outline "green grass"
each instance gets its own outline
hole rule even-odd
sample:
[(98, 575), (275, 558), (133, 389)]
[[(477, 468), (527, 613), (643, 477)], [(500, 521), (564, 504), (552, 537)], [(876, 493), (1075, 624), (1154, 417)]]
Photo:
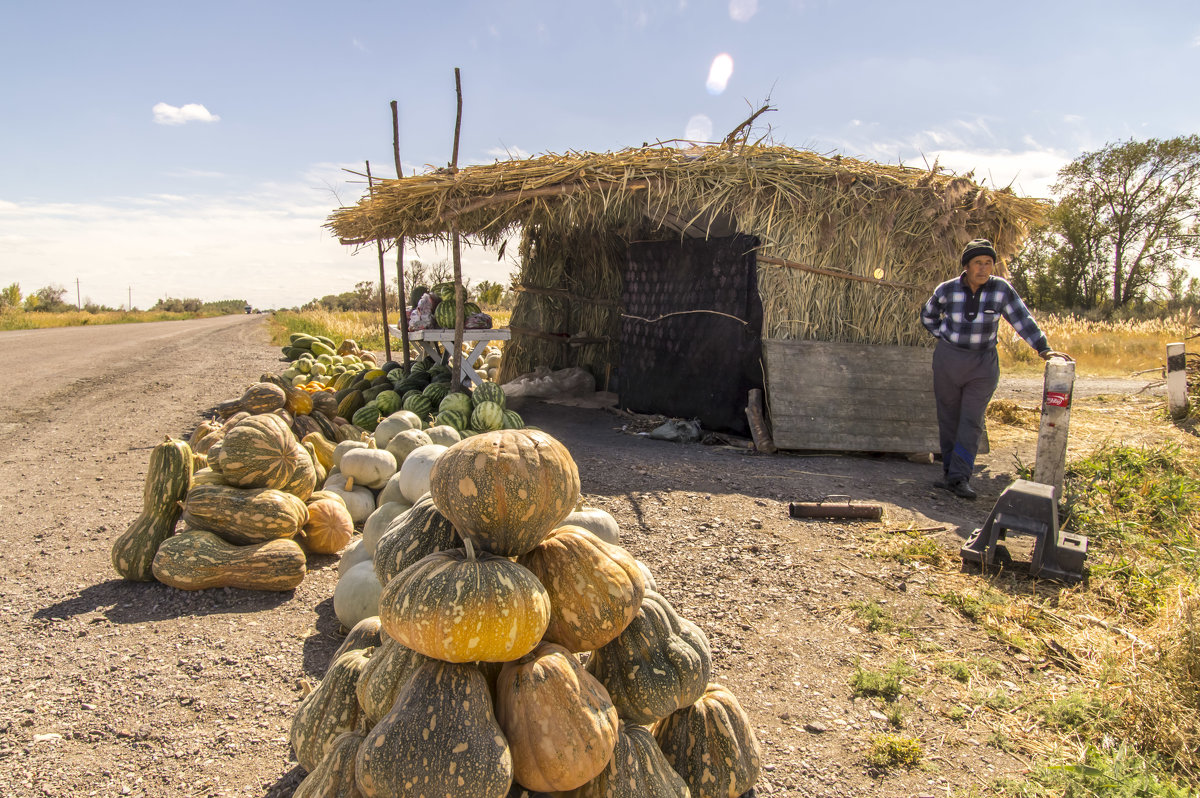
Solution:
[(987, 794), (1020, 798), (1195, 798), (1200, 794), (1194, 785), (1167, 775), (1154, 757), (1143, 757), (1127, 744), (1118, 744), (1105, 749), (1088, 746), (1081, 761), (1062, 765), (1038, 765), (1022, 781), (1000, 780), (994, 785), (996, 790)]
[(885, 671), (876, 671), (865, 669), (857, 664), (851, 677), (850, 684), (856, 697), (877, 697), (887, 701), (894, 701), (903, 693), (903, 679), (913, 674), (913, 669), (902, 660), (897, 659)]
[(899, 767), (911, 768), (920, 764), (923, 756), (923, 748), (919, 740), (901, 735), (889, 734), (881, 734), (872, 736), (866, 758), (870, 766), (884, 770)]

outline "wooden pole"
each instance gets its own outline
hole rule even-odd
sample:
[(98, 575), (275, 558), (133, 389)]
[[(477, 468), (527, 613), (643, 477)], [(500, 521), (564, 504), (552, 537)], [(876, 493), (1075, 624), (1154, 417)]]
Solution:
[(1066, 459), (1071, 399), (1075, 374), (1075, 362), (1064, 358), (1052, 357), (1045, 365), (1044, 388), (1040, 428), (1037, 444), (1034, 481), (1054, 488), (1055, 499), (1061, 502)]
[[(465, 293), (462, 283), (462, 278), (459, 233), (455, 222), (450, 227), (452, 246), (453, 273), (455, 285), (455, 331), (453, 347), (452, 373), (454, 377), (455, 390), (464, 391), (462, 380), (462, 344), (463, 340)], [(457, 110), (454, 134), (451, 167), (452, 173), (457, 173), (457, 166), (462, 114), (462, 97), (460, 69), (456, 66), (455, 75)]]
[(1166, 352), (1167, 356), (1166, 377), (1167, 396), (1169, 413), (1173, 419), (1178, 420), (1185, 418), (1189, 411), (1186, 371), (1186, 358), (1185, 343), (1167, 343)]
[(762, 390), (755, 388), (749, 390), (748, 399), (748, 404), (745, 410), (755, 448), (765, 454), (771, 454), (777, 451), (764, 416)]
[[(404, 256), (405, 238), (401, 236), (396, 240), (397, 256), (397, 277), (400, 317), (398, 324), (401, 331), (401, 337), (403, 353), (403, 364), (406, 374), (410, 369), (410, 347), (407, 320), (407, 303), (404, 267)], [(397, 102), (393, 100), (390, 104), (392, 116), (393, 136), (393, 150), (397, 179), (402, 178), (402, 166), (399, 147), (398, 109)]]
[[(384, 251), (381, 239), (376, 239), (380, 277), (381, 308), (385, 345), (385, 361), (391, 361), (390, 337), (387, 312), (386, 281), (384, 266)], [(370, 169), (369, 161), (366, 161), (366, 170), (368, 181), (369, 193), (373, 195), (373, 182)]]

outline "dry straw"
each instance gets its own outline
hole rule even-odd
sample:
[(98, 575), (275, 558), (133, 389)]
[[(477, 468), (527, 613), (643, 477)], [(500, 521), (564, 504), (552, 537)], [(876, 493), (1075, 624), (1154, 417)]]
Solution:
[[(888, 344), (926, 343), (916, 315), (932, 286), (956, 273), (958, 253), (965, 242), (980, 235), (992, 239), (1002, 259), (1013, 256), (1046, 208), (1041, 200), (1019, 197), (1009, 190), (991, 190), (940, 169), (885, 165), (777, 146), (734, 142), (716, 146), (650, 146), (616, 152), (552, 154), (379, 181), (357, 204), (334, 211), (326, 225), (346, 244), (361, 245), (380, 239), (445, 240), (452, 225), (479, 243), (494, 244), (521, 229), (524, 239), (520, 284), (526, 288), (513, 315), (513, 370), (536, 364), (587, 365), (595, 371), (616, 358), (615, 341), (572, 346), (554, 338), (604, 339), (617, 333), (625, 245), (631, 241), (679, 239), (681, 228), (698, 235), (725, 235), (730, 228), (760, 238), (760, 254), (794, 263), (802, 268), (759, 263), (765, 337)], [(544, 338), (517, 331), (518, 327), (554, 337)], [(868, 280), (843, 279), (838, 273)]]

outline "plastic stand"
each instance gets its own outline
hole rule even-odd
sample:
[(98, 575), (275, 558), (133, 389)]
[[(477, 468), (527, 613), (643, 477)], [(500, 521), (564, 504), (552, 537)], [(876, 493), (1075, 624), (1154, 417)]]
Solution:
[(1008, 559), (1007, 548), (999, 544), (1011, 533), (1035, 538), (1033, 551), (1028, 570), (1031, 576), (1075, 582), (1083, 579), (1087, 545), (1087, 537), (1061, 532), (1058, 527), (1057, 506), (1054, 486), (1025, 480), (1017, 480), (1001, 494), (983, 527), (976, 530), (960, 550), (963, 562), (977, 562), (985, 569), (996, 564), (998, 550), (1002, 559)]

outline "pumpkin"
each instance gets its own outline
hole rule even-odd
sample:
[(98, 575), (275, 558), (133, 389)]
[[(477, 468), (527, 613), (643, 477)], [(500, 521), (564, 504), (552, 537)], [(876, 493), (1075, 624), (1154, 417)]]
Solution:
[(510, 751), (494, 715), (484, 676), (472, 665), (429, 661), (415, 670), (388, 713), (372, 728), (359, 748), (356, 766), (357, 785), (365, 798), (390, 798), (394, 796), (453, 796), (457, 798), (505, 798), (512, 782), (512, 761)]
[(314, 491), (316, 483), (312, 460), (297, 440), (284, 420), (275, 414), (251, 415), (232, 427), (224, 436), (219, 457), (221, 473), (229, 484), (241, 487), (268, 487), (289, 492), (304, 500)]
[(333, 467), (334, 463), (334, 452), (336, 445), (330, 441), (320, 432), (313, 432), (303, 437), (302, 443), (311, 445), (315, 454), (316, 458), (322, 467), (327, 470)]
[(553, 643), (544, 643), (521, 659), (504, 665), (497, 679), (495, 713), (512, 752), (514, 778), (526, 788), (543, 791), (570, 790), (581, 786), (601, 773), (612, 756), (619, 724), (617, 713), (607, 692), (580, 664), (570, 651)]
[(343, 440), (335, 444), (332, 456), (333, 463), (332, 467), (340, 468), (341, 460), (348, 451), (361, 448), (367, 448), (368, 444), (363, 440), (354, 439), (352, 440)]
[(574, 526), (564, 526), (556, 529), (530, 551), (518, 558), (518, 562), (530, 570), (544, 586), (550, 599), (551, 613), (545, 639), (575, 652), (590, 651), (604, 646), (624, 630), (636, 615), (642, 603), (645, 588), (643, 578), (634, 558), (622, 548), (606, 543), (585, 529)]
[(232, 545), (208, 530), (196, 529), (182, 532), (165, 540), (154, 557), (152, 568), (154, 576), (160, 582), (179, 589), (190, 590), (224, 587), (269, 591), (284, 591), (293, 589), (302, 581), (306, 571), (305, 554), (295, 540), (281, 539), (250, 545)]
[(379, 615), (388, 636), (424, 655), (449, 662), (505, 662), (523, 656), (538, 644), (548, 624), (550, 608), (546, 590), (528, 569), (507, 559), (485, 552), (475, 553), (469, 541), (466, 548), (434, 552), (410, 566), (387, 583), (379, 597)]
[(406, 503), (394, 501), (380, 504), (365, 521), (363, 529), (363, 538), (364, 544), (373, 554), (379, 539), (397, 517), (407, 511), (411, 507)]
[(193, 486), (205, 484), (228, 485), (220, 474), (210, 467), (202, 469), (193, 472), (191, 484)]
[(224, 423), (216, 430), (205, 435), (198, 440), (193, 448), (193, 453), (206, 455), (211, 457), (210, 449), (222, 441), (224, 436), (231, 427), (245, 418), (249, 417), (250, 414), (243, 411), (235, 414), (224, 420)]
[(111, 549), (111, 558), (114, 568), (123, 578), (134, 581), (150, 581), (152, 577), (152, 562), (161, 543), (173, 534), (182, 511), (181, 503), (189, 491), (193, 473), (193, 455), (188, 443), (168, 437), (151, 451), (144, 484), (142, 510), (122, 535), (115, 540)]
[(354, 523), (346, 506), (339, 498), (323, 498), (307, 503), (308, 519), (303, 528), (303, 542), (308, 551), (320, 554), (335, 554), (341, 551), (351, 542), (354, 532)]
[(302, 441), (304, 437), (315, 432), (321, 432), (322, 427), (309, 415), (296, 415), (291, 424), (291, 430), (295, 438)]
[(658, 592), (656, 581), (648, 567), (640, 560), (635, 560), (636, 563), (643, 576), (646, 588), (653, 591)]
[(613, 755), (606, 768), (596, 778), (576, 790), (557, 792), (555, 798), (691, 798), (688, 786), (667, 762), (650, 731), (644, 727), (624, 721), (620, 727)]
[(286, 399), (284, 406), (294, 417), (299, 417), (311, 414), (313, 407), (313, 401), (312, 394), (297, 387), (290, 387), (285, 389)]
[(606, 687), (622, 719), (636, 723), (649, 724), (691, 704), (703, 695), (711, 674), (711, 653), (708, 640), (698, 626), (680, 617), (661, 594), (646, 590), (640, 609), (626, 629), (612, 641), (594, 652), (586, 667)]
[(470, 437), (449, 448), (433, 465), (430, 487), (435, 503), (464, 538), (469, 538), (479, 549), (503, 556), (518, 556), (533, 548), (572, 511), (579, 497), (580, 482), (577, 466), (563, 445), (544, 432), (525, 430), (499, 430)]
[(241, 488), (227, 485), (204, 484), (193, 486), (188, 493), (183, 515), (191, 526), (215, 532), (232, 544), (254, 544), (280, 538), (294, 537), (308, 521), (308, 509), (304, 502), (292, 494), (270, 488)]
[(339, 577), (355, 565), (363, 561), (370, 562), (372, 559), (371, 554), (362, 544), (362, 539), (359, 538), (343, 551), (338, 563), (338, 569)]
[(359, 679), (356, 689), (358, 701), (368, 722), (372, 726), (385, 716), (395, 703), (397, 697), (413, 673), (422, 665), (432, 660), (396, 642), (384, 633), (381, 637), (382, 643), (373, 652)]
[(693, 704), (671, 714), (653, 727), (653, 733), (666, 760), (689, 786), (693, 798), (735, 798), (752, 789), (761, 773), (761, 751), (748, 718), (734, 695), (722, 685), (710, 683), (701, 697)]
[(417, 448), (408, 455), (400, 467), (398, 483), (401, 493), (406, 500), (414, 503), (431, 489), (432, 472), (435, 464), (448, 449), (437, 444), (429, 444)]
[(343, 654), (349, 651), (362, 651), (372, 658), (386, 637), (382, 632), (382, 626), (378, 616), (371, 616), (362, 619), (349, 630), (345, 638), (331, 657), (329, 662), (331, 666)]
[(211, 433), (221, 429), (221, 424), (212, 420), (204, 420), (194, 428), (187, 440), (188, 444), (194, 451), (197, 443)]
[(251, 414), (261, 414), (270, 413), (285, 406), (287, 396), (283, 388), (278, 385), (268, 382), (259, 382), (249, 386), (239, 398), (225, 401), (218, 404), (216, 409), (221, 418), (227, 418), (239, 412), (247, 412)]
[(460, 540), (453, 526), (437, 509), (430, 496), (426, 495), (413, 505), (410, 510), (397, 516), (382, 534), (376, 544), (374, 555), (374, 567), (380, 583), (385, 585), (395, 576), (424, 557), (435, 552), (458, 547)]
[(299, 764), (311, 773), (330, 749), (335, 739), (344, 732), (353, 731), (358, 727), (361, 712), (355, 690), (359, 676), (368, 660), (365, 651), (357, 650), (342, 654), (331, 666), (316, 688), (304, 698), (292, 719), (289, 739)]
[(399, 481), (400, 479), (399, 470), (387, 482), (377, 495), (377, 506), (392, 502), (401, 503), (407, 506), (411, 506), (411, 502), (408, 502), (404, 497), (401, 491)]
[(347, 476), (339, 472), (329, 474), (324, 484), (323, 490), (336, 494), (345, 504), (353, 520), (356, 525), (364, 522), (376, 508), (374, 493), (367, 487), (354, 485)]
[(390, 436), (386, 445), (386, 450), (394, 456), (398, 468), (402, 466), (405, 460), (411, 452), (420, 447), (431, 444), (432, 440), (425, 432), (418, 428), (400, 430)]
[(357, 786), (355, 775), (355, 765), (358, 749), (365, 737), (360, 731), (346, 731), (336, 737), (315, 769), (308, 773), (292, 794), (292, 798), (362, 798)]
[(339, 465), (341, 472), (356, 482), (374, 490), (381, 489), (397, 470), (397, 460), (389, 451), (374, 448), (372, 440), (367, 448), (359, 448), (348, 451), (344, 454)]
[(363, 561), (350, 568), (340, 576), (334, 591), (333, 602), (335, 614), (343, 626), (349, 629), (365, 618), (378, 615), (381, 587), (371, 562)]
[(420, 430), (421, 426), (420, 419), (410, 412), (400, 410), (387, 415), (381, 419), (372, 434), (378, 448), (386, 448), (395, 435), (401, 432), (412, 429)]
[(448, 447), (460, 441), (462, 437), (456, 428), (452, 426), (443, 424), (430, 427), (425, 432), (431, 442)]
[(603, 509), (587, 506), (580, 502), (562, 523), (563, 526), (570, 525), (581, 527), (588, 530), (605, 542), (614, 545), (619, 545), (619, 527), (614, 517)]

